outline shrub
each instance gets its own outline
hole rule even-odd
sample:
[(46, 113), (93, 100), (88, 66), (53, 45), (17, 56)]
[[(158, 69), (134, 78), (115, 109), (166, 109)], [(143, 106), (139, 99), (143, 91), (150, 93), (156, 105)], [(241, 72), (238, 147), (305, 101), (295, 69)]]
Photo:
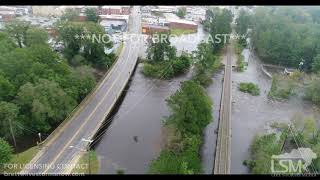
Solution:
[(0, 166), (1, 166), (6, 163), (7, 163), (12, 159), (13, 155), (13, 150), (12, 148), (4, 139), (0, 138)]
[(169, 130), (168, 133), (167, 143), (165, 149), (161, 152), (159, 157), (151, 162), (150, 167), (150, 173), (163, 174), (197, 174), (202, 172), (201, 160), (199, 154), (200, 147), (202, 143), (201, 136), (204, 129), (210, 122), (212, 119), (212, 103), (210, 98), (206, 94), (204, 89), (197, 83), (193, 81), (184, 81), (182, 84), (180, 89), (167, 100), (168, 105), (172, 112), (171, 116), (166, 120), (166, 129)]
[(189, 57), (185, 55), (183, 55), (170, 61), (159, 62), (153, 63), (144, 63), (143, 73), (147, 76), (155, 78), (164, 79), (170, 79), (177, 75), (184, 73), (190, 67), (191, 63), (191, 61)]
[(275, 99), (289, 99), (289, 97), (295, 94), (294, 92), (295, 86), (296, 88), (295, 81), (291, 78), (290, 78), (274, 75), (272, 81), (271, 89), (270, 90), (268, 94), (269, 97)]
[(239, 90), (243, 92), (250, 93), (252, 95), (256, 96), (260, 94), (260, 90), (258, 86), (258, 85), (251, 83), (240, 83)]

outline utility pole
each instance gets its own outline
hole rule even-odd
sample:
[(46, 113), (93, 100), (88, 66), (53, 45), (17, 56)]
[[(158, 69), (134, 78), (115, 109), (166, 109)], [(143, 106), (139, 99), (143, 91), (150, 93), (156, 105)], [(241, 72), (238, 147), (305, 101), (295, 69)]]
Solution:
[(10, 130), (12, 137), (15, 148), (16, 153), (17, 151), (17, 146), (16, 141), (13, 130), (12, 125), (11, 118), (9, 118), (9, 122)]
[(41, 137), (41, 133), (38, 133), (39, 139), (40, 140), (39, 144), (41, 144), (42, 140)]
[[(91, 157), (90, 157), (90, 149), (89, 148), (87, 149), (87, 153), (88, 153), (88, 167), (89, 167), (89, 170), (88, 171), (89, 171), (89, 174), (91, 174), (91, 162), (90, 162)], [(89, 147), (89, 146), (88, 146)]]
[(82, 141), (84, 141), (89, 143), (86, 150), (88, 154), (88, 169), (89, 167), (88, 172), (90, 175), (91, 173), (91, 165), (90, 150), (90, 143), (94, 142), (93, 141), (88, 139), (82, 138), (81, 142)]

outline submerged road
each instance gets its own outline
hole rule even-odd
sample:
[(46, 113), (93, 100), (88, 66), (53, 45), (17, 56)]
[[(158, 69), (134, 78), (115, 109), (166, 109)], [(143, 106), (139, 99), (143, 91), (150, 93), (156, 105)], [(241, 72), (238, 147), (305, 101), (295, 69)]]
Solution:
[(232, 79), (231, 81), (232, 70), (232, 66), (231, 53), (230, 46), (228, 46), (227, 49), (225, 58), (226, 58), (225, 74), (224, 76), (223, 91), (221, 103), (220, 120), (219, 119), (218, 136), (216, 150), (214, 168), (214, 174), (230, 174), (231, 144), (231, 98), (232, 100), (231, 94), (231, 87)]
[[(75, 113), (56, 135), (50, 137), (39, 152), (21, 173), (22, 174), (34, 173), (37, 174), (66, 174), (70, 173), (72, 169), (72, 165), (77, 163), (84, 151), (88, 146), (90, 142), (86, 140), (91, 140), (105, 119), (111, 111), (121, 93), (124, 89), (132, 73), (137, 62), (138, 53), (143, 41), (129, 39), (131, 38), (124, 40), (124, 46), (118, 60), (105, 78), (101, 82), (85, 103)], [(135, 37), (140, 37), (141, 24), (141, 20), (138, 6), (134, 6), (128, 23), (129, 33), (136, 35)]]

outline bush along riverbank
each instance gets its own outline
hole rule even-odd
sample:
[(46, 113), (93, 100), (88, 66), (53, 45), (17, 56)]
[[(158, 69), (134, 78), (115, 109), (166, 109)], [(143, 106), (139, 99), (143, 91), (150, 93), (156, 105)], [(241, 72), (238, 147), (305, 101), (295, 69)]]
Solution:
[(195, 53), (195, 70), (193, 78), (193, 80), (199, 82), (202, 86), (207, 87), (212, 83), (212, 74), (221, 67), (221, 62), (218, 56), (214, 53), (210, 44), (206, 43), (200, 43), (197, 48), (197, 50)]
[(242, 54), (243, 49), (247, 46), (246, 45), (238, 41), (234, 44), (236, 44), (235, 47), (235, 49), (237, 57), (237, 71), (242, 72), (245, 70), (244, 57)]
[[(150, 165), (149, 173), (158, 174), (199, 174), (203, 172), (200, 154), (200, 148), (202, 144), (202, 137), (204, 129), (213, 119), (212, 115), (213, 103), (211, 99), (207, 94), (205, 88), (212, 83), (212, 75), (221, 65), (220, 60), (217, 55), (223, 47), (223, 45), (218, 43), (203, 43), (198, 44), (197, 50), (194, 52), (193, 61), (195, 69), (192, 80), (181, 83), (181, 88), (166, 100), (171, 113), (169, 117), (165, 119), (166, 139), (165, 147), (161, 152), (158, 158), (154, 159)], [(231, 26), (232, 16), (231, 11), (227, 10), (220, 11), (219, 9), (210, 9), (207, 13), (207, 17), (205, 21), (205, 29), (212, 34), (223, 34), (231, 32)], [(170, 60), (170, 55), (174, 54), (172, 48), (167, 48), (167, 54)], [(161, 53), (158, 56), (157, 53), (149, 53), (155, 57), (164, 57)], [(155, 52), (155, 48), (148, 48)], [(158, 58), (152, 58), (155, 60)]]
[[(150, 40), (148, 49), (147, 50), (147, 59), (144, 63), (143, 74), (149, 77), (161, 79), (170, 79), (174, 77), (187, 71), (191, 64), (191, 56), (186, 53), (182, 53), (181, 57), (177, 57), (176, 52), (176, 48), (170, 45), (169, 34), (154, 34), (152, 39)], [(161, 39), (156, 39), (156, 37), (161, 37)]]
[(167, 103), (172, 113), (165, 121), (166, 137), (165, 147), (161, 152), (159, 157), (151, 162), (149, 172), (156, 174), (198, 174), (202, 173), (202, 167), (200, 153), (200, 148), (203, 142), (202, 139), (203, 130), (212, 120), (212, 114), (213, 102), (206, 92), (205, 87), (212, 83), (212, 75), (220, 66), (220, 62), (217, 57), (213, 52), (209, 44), (204, 43), (200, 43), (196, 52), (195, 61), (195, 73), (192, 80), (183, 82), (179, 90), (167, 99)]
[(159, 157), (151, 162), (150, 169), (150, 173), (161, 174), (197, 174), (202, 173), (201, 160), (199, 154), (200, 147), (202, 143), (202, 133), (205, 127), (209, 124), (212, 119), (212, 102), (210, 98), (206, 93), (205, 89), (197, 82), (193, 81), (186, 81), (181, 84), (181, 88), (174, 94), (167, 99), (167, 103), (172, 113), (165, 121), (165, 126), (168, 132), (167, 135), (168, 136), (166, 144)]
[[(317, 127), (315, 119), (312, 117), (306, 117), (296, 114), (291, 120), (290, 124), (284, 123), (275, 123), (270, 126), (275, 130), (271, 133), (256, 136), (251, 145), (251, 155), (250, 160), (244, 161), (244, 165), (248, 166), (252, 174), (286, 174), (301, 175), (305, 173), (308, 174), (313, 174), (319, 172), (320, 168), (320, 131)], [(302, 168), (291, 169), (286, 168), (280, 161), (272, 157), (278, 155), (295, 158), (297, 159), (297, 152), (301, 157), (302, 162), (306, 167), (306, 169)], [(295, 167), (299, 167), (298, 161), (294, 161), (292, 165)]]
[(240, 91), (248, 93), (252, 95), (256, 96), (260, 95), (260, 88), (258, 87), (259, 86), (253, 83), (247, 83), (241, 82), (243, 83), (240, 83), (239, 89)]

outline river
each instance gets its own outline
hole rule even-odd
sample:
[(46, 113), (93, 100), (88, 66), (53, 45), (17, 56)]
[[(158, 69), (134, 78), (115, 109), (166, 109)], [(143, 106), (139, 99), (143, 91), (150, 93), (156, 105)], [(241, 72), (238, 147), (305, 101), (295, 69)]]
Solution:
[[(249, 173), (248, 168), (242, 164), (244, 160), (250, 158), (250, 146), (255, 135), (264, 133), (272, 122), (287, 122), (296, 114), (308, 116), (312, 115), (317, 119), (319, 119), (319, 110), (313, 105), (300, 99), (293, 98), (288, 101), (269, 101), (267, 95), (271, 86), (271, 80), (264, 74), (262, 72), (260, 68), (261, 62), (257, 56), (251, 51), (246, 50), (245, 52), (250, 54), (244, 57), (249, 57), (249, 67), (243, 72), (233, 72), (232, 77), (233, 84), (232, 95), (232, 128), (231, 161), (231, 173), (236, 174), (244, 174)], [(260, 88), (260, 96), (252, 96), (246, 93), (240, 92), (238, 88), (240, 82), (252, 82), (257, 84)], [(264, 163), (270, 163), (269, 161)]]
[[(140, 174), (147, 173), (151, 160), (156, 158), (163, 147), (163, 139), (164, 135), (163, 126), (163, 119), (171, 114), (170, 113), (164, 100), (174, 93), (180, 86), (180, 82), (190, 79), (192, 75), (192, 70), (185, 75), (169, 80), (158, 80), (145, 77), (141, 72), (143, 64), (139, 64), (133, 76), (129, 87), (124, 98), (117, 111), (110, 125), (97, 144), (94, 148), (98, 156), (100, 164), (99, 174), (113, 174), (122, 169), (127, 174)], [(205, 173), (212, 173), (216, 134), (214, 134), (217, 124), (218, 114), (218, 110), (214, 109), (213, 113), (215, 121), (208, 125), (204, 133), (204, 143), (201, 149), (201, 155)], [(181, 54), (182, 50), (190, 52), (195, 50), (198, 43), (207, 36), (200, 25), (196, 34), (183, 35), (171, 39), (172, 45), (177, 48), (177, 53)], [(223, 76), (223, 71), (219, 71), (213, 78), (214, 82), (208, 89), (209, 94), (213, 99), (215, 103), (220, 102), (221, 90), (221, 80)], [(145, 57), (144, 52), (141, 57)]]

